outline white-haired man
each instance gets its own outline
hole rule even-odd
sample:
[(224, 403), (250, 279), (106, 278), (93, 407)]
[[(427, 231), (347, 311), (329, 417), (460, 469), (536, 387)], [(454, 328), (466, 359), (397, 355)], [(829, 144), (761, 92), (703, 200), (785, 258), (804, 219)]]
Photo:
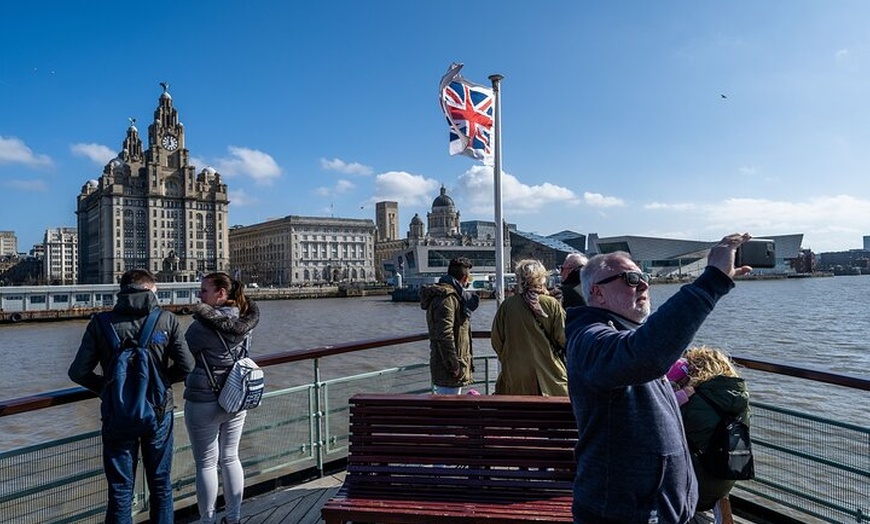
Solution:
[(580, 253), (572, 253), (567, 255), (560, 268), (561, 284), (561, 300), (563, 308), (566, 310), (570, 307), (582, 306), (587, 305), (582, 295), (581, 284), (580, 271), (586, 264), (588, 260), (584, 254)]
[(615, 524), (620, 523), (685, 524), (692, 518), (698, 498), (697, 485), (679, 411), (672, 390), (664, 376), (669, 367), (690, 343), (718, 300), (734, 287), (733, 276), (747, 273), (752, 267), (734, 268), (735, 250), (751, 237), (747, 234), (734, 234), (725, 237), (709, 251), (707, 268), (694, 282), (685, 285), (650, 316), (649, 275), (640, 270), (627, 252), (616, 252), (592, 257), (581, 271), (582, 288), (587, 307), (568, 310), (566, 325), (569, 394), (578, 429), (577, 468), (574, 484), (573, 510), (575, 523)]

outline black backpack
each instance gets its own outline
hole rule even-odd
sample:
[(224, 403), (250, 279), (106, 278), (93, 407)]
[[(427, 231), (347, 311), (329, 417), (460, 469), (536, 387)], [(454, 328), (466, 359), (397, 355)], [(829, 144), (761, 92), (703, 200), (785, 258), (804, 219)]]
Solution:
[(749, 428), (743, 421), (741, 417), (722, 412), (700, 389), (694, 390), (718, 415), (720, 420), (714, 429), (706, 449), (696, 451), (701, 465), (707, 473), (716, 478), (728, 480), (752, 480), (755, 476), (754, 465)]
[(144, 435), (157, 428), (165, 415), (166, 386), (149, 346), (157, 321), (161, 314), (160, 308), (154, 308), (145, 320), (136, 340), (126, 340), (122, 343), (111, 321), (111, 312), (102, 313), (97, 316), (99, 324), (113, 347), (113, 353), (110, 359), (108, 369), (104, 370), (105, 382), (101, 395), (101, 412), (104, 429), (117, 436), (133, 438)]

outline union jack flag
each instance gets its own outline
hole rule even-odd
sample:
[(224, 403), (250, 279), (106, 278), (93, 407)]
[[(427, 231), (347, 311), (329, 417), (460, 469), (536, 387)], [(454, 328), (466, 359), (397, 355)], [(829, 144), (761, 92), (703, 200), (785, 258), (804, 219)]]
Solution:
[(440, 97), (441, 105), (451, 129), (449, 151), (451, 155), (462, 154), (482, 161), (487, 165), (493, 165), (493, 147), (494, 99), (492, 90), (483, 86), (475, 84), (462, 77), (459, 73), (463, 65), (454, 62), (441, 80), (440, 89)]

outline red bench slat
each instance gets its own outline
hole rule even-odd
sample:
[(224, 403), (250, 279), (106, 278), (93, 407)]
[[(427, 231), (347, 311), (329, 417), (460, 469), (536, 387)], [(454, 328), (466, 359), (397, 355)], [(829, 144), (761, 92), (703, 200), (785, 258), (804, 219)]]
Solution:
[(571, 486), (576, 465), (573, 454), (577, 434), (568, 398), (512, 396), (461, 396), (361, 394), (350, 398), (350, 438), (347, 473), (343, 489), (322, 508), (322, 515), (327, 524), (336, 524), (350, 521), (396, 523), (452, 523), (571, 522)]

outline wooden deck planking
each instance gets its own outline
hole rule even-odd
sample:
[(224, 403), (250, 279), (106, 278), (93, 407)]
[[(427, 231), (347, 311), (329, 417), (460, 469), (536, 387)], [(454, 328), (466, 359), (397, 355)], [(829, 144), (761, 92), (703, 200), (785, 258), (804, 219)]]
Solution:
[[(323, 524), (320, 514), (320, 507), (341, 488), (344, 478), (344, 472), (332, 475), (303, 484), (285, 488), (243, 500), (241, 524)], [(754, 521), (734, 516), (734, 524), (750, 524), (763, 521)], [(190, 524), (198, 522), (198, 518), (193, 516), (188, 519), (176, 521), (176, 524)], [(219, 510), (218, 519), (223, 516), (223, 512)]]
[[(342, 484), (344, 477), (343, 472), (303, 484), (280, 489), (272, 492), (243, 500), (241, 524), (322, 524), (324, 520), (320, 519), (320, 509), (323, 504), (338, 491)], [(176, 520), (176, 524), (192, 524), (198, 522), (198, 516), (193, 516), (183, 520)], [(217, 514), (218, 520), (224, 515), (221, 507)]]

